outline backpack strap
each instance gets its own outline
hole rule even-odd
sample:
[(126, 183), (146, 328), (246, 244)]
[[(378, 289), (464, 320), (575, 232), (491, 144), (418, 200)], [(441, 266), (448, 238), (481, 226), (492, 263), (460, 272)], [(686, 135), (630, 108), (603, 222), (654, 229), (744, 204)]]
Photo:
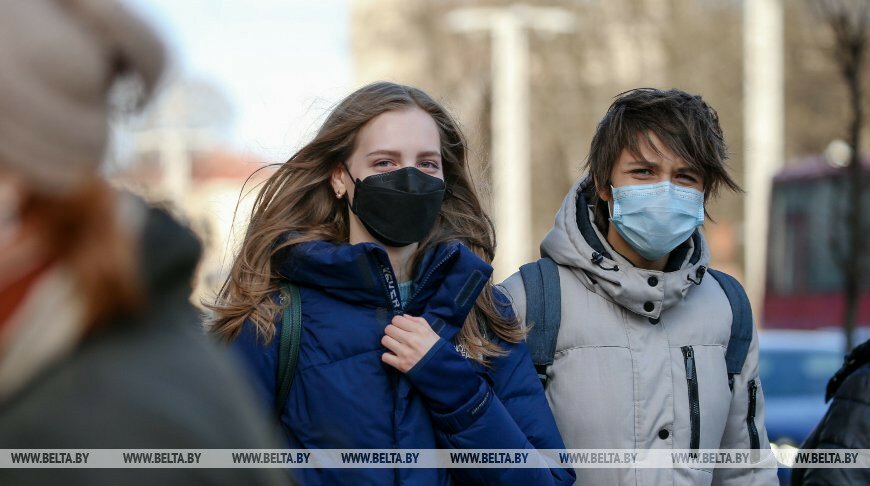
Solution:
[(279, 346), (276, 405), (276, 414), (280, 415), (286, 403), (294, 376), (298, 359), (302, 326), (300, 293), (298, 287), (286, 281), (281, 287), (282, 319), (282, 327)]
[(526, 314), (525, 318), (529, 331), (526, 341), (539, 378), (545, 387), (547, 383), (547, 368), (553, 363), (556, 347), (556, 343), (561, 322), (561, 291), (557, 264), (549, 258), (545, 257), (535, 262), (525, 264), (519, 269), (524, 286), (526, 299)]
[(707, 270), (720, 285), (728, 298), (732, 313), (731, 335), (727, 346), (725, 358), (729, 382), (729, 386), (733, 389), (733, 377), (741, 372), (751, 343), (753, 332), (753, 319), (750, 302), (745, 291), (738, 281), (728, 274), (712, 269)]

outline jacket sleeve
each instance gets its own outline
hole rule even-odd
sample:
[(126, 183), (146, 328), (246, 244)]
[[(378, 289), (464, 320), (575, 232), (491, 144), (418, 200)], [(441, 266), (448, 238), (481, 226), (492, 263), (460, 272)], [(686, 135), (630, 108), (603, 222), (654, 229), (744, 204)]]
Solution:
[[(778, 485), (777, 472), (777, 463), (771, 449), (765, 427), (765, 410), (763, 393), (758, 371), (758, 341), (757, 332), (753, 329), (753, 336), (745, 362), (741, 373), (734, 376), (730, 407), (725, 429), (720, 445), (720, 449), (751, 449), (757, 440), (758, 453), (751, 456), (752, 461), (758, 467), (750, 468), (716, 468), (713, 472), (713, 485)], [(755, 419), (749, 419), (753, 414)]]
[[(506, 355), (493, 359), (490, 373), (475, 371), (469, 359), (465, 358), (449, 343), (441, 339), (407, 375), (416, 389), (424, 396), (441, 445), (453, 449), (514, 449), (531, 451), (537, 449), (565, 449), (536, 373), (525, 344), (502, 344)], [(542, 485), (572, 485), (576, 477), (573, 470), (551, 462), (548, 468), (510, 468), (452, 469), (451, 473), (457, 484)]]

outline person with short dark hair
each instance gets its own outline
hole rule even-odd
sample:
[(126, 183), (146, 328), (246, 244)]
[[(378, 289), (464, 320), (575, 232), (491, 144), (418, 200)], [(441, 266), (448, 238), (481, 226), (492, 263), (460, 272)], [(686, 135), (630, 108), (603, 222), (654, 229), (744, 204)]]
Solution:
[[(530, 327), (529, 344), (534, 356), (544, 335), (555, 329), (550, 355), (537, 362), (559, 428), (568, 449), (769, 449), (764, 423), (764, 401), (759, 380), (757, 340), (743, 289), (729, 276), (709, 270), (710, 253), (699, 228), (705, 220), (705, 202), (722, 188), (740, 190), (726, 169), (727, 149), (716, 112), (700, 97), (679, 90), (637, 89), (618, 95), (596, 128), (587, 162), (588, 175), (576, 182), (566, 197), (552, 229), (541, 244), (542, 261), (527, 265), (503, 283), (519, 319)], [(579, 484), (775, 484), (775, 468), (762, 468), (772, 456), (757, 452), (758, 467), (741, 469), (663, 468), (585, 468), (577, 470)], [(743, 332), (733, 360), (726, 353), (734, 325)], [(556, 307), (540, 317), (536, 308)]]

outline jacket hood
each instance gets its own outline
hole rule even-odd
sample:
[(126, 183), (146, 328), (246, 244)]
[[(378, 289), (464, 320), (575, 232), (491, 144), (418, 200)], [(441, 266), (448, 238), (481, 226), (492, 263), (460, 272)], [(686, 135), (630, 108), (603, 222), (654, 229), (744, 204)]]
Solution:
[(709, 259), (709, 253), (703, 237), (697, 230), (688, 240), (672, 251), (664, 271), (649, 270), (638, 268), (612, 248), (593, 222), (595, 213), (590, 203), (593, 189), (591, 178), (587, 177), (578, 181), (569, 192), (556, 216), (555, 224), (541, 244), (541, 254), (572, 270), (589, 289), (634, 313), (657, 319), (663, 310), (671, 307), (682, 300), (692, 286), (699, 284), (705, 274)]
[(273, 259), (274, 267), (279, 275), (299, 285), (317, 288), (342, 300), (373, 308), (384, 307), (392, 310), (394, 314), (406, 313), (424, 317), (438, 334), (447, 339), (452, 338), (463, 324), (473, 305), (492, 273), (492, 267), (459, 242), (443, 243), (426, 251), (415, 271), (410, 298), (405, 307), (400, 303), (396, 278), (385, 249), (376, 243), (338, 244), (325, 241), (316, 241), (297, 244), (278, 252)]

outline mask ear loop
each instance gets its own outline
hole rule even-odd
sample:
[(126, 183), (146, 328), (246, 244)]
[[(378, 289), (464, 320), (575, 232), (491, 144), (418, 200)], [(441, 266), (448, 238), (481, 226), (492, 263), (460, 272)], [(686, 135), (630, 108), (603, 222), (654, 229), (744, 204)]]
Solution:
[(354, 178), (350, 172), (348, 167), (346, 163), (342, 162), (341, 164), (347, 174), (351, 180), (351, 182), (355, 184), (361, 180), (358, 179), (354, 179)]
[[(603, 264), (604, 256), (598, 252), (594, 251), (590, 260), (594, 264), (600, 268), (607, 271), (619, 271), (619, 267), (616, 263), (611, 266), (606, 266)], [(610, 199), (607, 202), (609, 218), (612, 222), (613, 214), (611, 203), (614, 199), (613, 194), (613, 187), (608, 180), (608, 185), (611, 189)]]
[[(354, 207), (354, 205), (350, 199), (349, 193), (345, 191), (345, 197), (342, 197), (345, 201), (350, 211), (356, 214)], [(349, 177), (356, 188), (358, 180), (354, 182), (354, 179), (346, 163), (342, 162), (341, 165), (342, 167)]]
[(610, 197), (607, 202), (609, 219), (612, 221), (614, 216), (615, 200), (614, 194), (615, 188), (608, 180), (608, 185), (610, 188)]

